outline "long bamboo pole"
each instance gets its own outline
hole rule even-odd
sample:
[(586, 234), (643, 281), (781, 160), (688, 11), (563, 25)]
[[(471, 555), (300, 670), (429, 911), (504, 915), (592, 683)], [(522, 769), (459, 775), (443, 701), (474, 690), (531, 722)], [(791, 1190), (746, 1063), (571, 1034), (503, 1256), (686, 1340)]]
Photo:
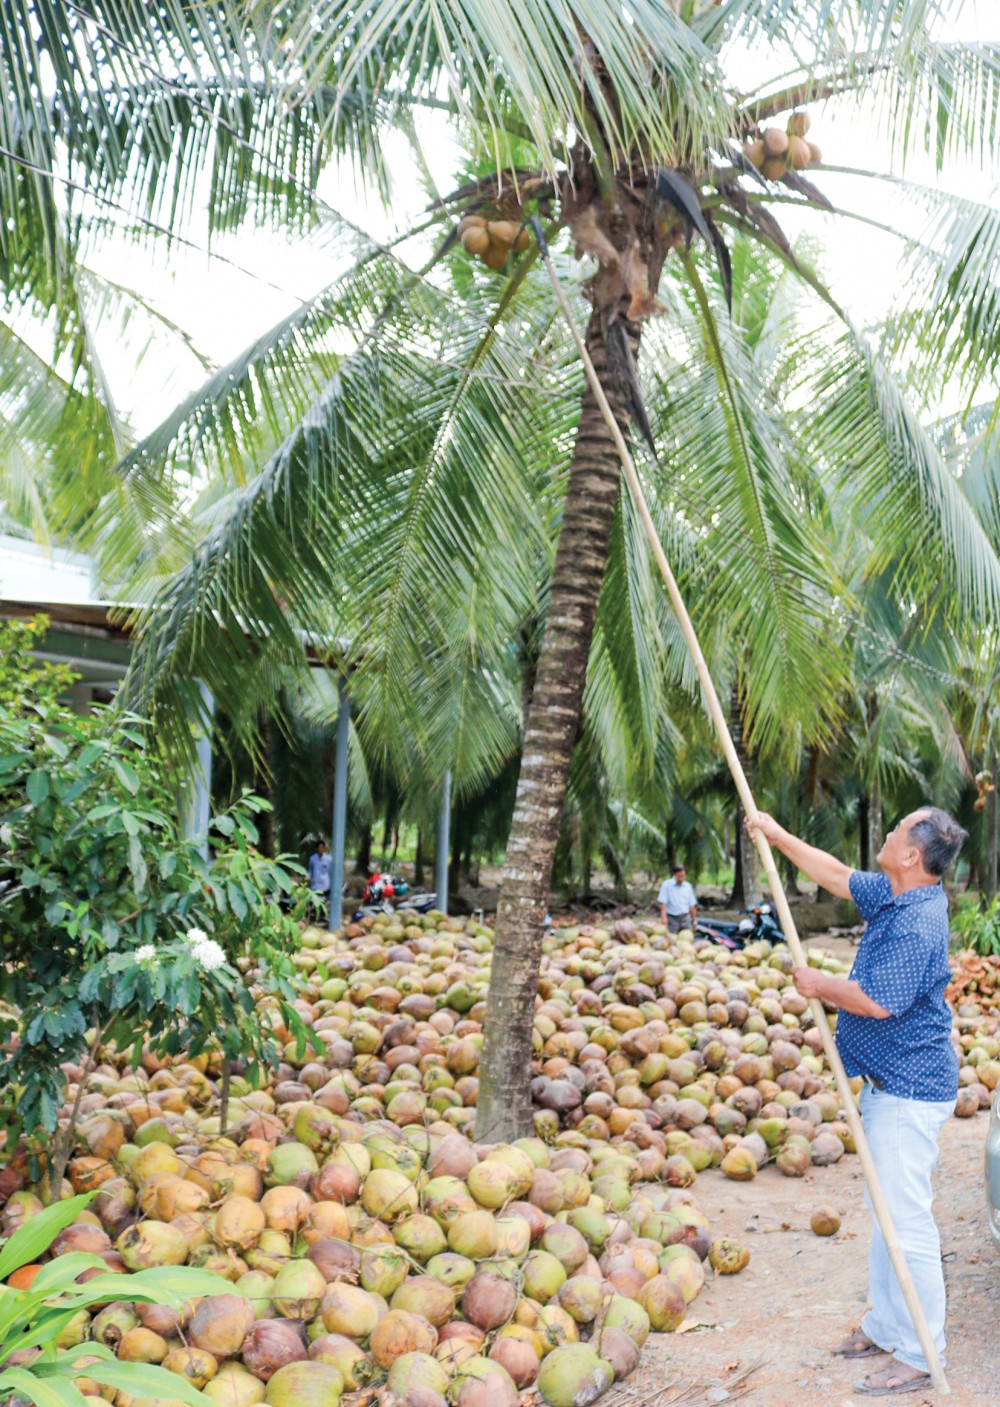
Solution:
[[(705, 701), (747, 819), (753, 821), (759, 814), (694, 628), (656, 530), (628, 446), (613, 413), (539, 229), (537, 228), (542, 255), (564, 318), (577, 347), (593, 394), (616, 444), (623, 471), (700, 680)], [(809, 1003), (863, 1168), (874, 1211), (926, 1360), (934, 1388), (945, 1396), (951, 1392), (897, 1235), (854, 1098), (822, 1001), (812, 998)], [(797, 967), (807, 962), (769, 842), (756, 827), (754, 837), (791, 955)]]

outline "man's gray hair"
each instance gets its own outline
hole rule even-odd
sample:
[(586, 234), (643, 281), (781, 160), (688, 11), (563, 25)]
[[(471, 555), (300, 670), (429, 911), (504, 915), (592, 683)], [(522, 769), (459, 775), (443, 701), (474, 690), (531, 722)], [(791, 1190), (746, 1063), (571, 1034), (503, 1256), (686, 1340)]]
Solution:
[(968, 834), (945, 809), (934, 807), (921, 808), (923, 814), (910, 827), (909, 839), (921, 852), (924, 867), (927, 872), (938, 877), (942, 876), (956, 859)]

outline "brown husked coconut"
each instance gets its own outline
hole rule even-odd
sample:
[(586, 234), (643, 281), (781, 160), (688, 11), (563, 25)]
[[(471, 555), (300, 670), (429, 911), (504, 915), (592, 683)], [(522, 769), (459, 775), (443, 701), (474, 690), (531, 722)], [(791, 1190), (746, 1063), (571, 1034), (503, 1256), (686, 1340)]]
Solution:
[(772, 157), (784, 156), (789, 147), (789, 137), (785, 130), (775, 125), (764, 129), (762, 138), (767, 156)]
[(186, 1332), (188, 1339), (195, 1347), (206, 1350), (217, 1359), (227, 1359), (238, 1354), (246, 1337), (254, 1324), (254, 1312), (249, 1300), (240, 1295), (223, 1294), (218, 1296), (207, 1296), (198, 1302), (191, 1316)]
[(810, 130), (811, 124), (811, 120), (809, 112), (803, 108), (798, 108), (793, 112), (791, 120), (791, 127), (794, 134), (800, 138), (804, 138)]
[(173, 1372), (184, 1378), (196, 1388), (202, 1388), (218, 1372), (218, 1364), (213, 1355), (201, 1349), (184, 1346), (172, 1348), (163, 1360), (162, 1366), (168, 1371)]
[(489, 1352), (489, 1358), (505, 1368), (517, 1388), (522, 1390), (531, 1386), (536, 1379), (540, 1365), (540, 1357), (532, 1345), (524, 1340), (512, 1337), (502, 1337), (494, 1343)]
[(405, 1279), (391, 1297), (391, 1309), (405, 1310), (424, 1318), (436, 1328), (440, 1328), (451, 1319), (455, 1308), (455, 1295), (453, 1289), (431, 1275), (411, 1275)]
[(247, 1197), (236, 1194), (227, 1198), (218, 1209), (215, 1216), (214, 1235), (221, 1246), (233, 1248), (238, 1251), (246, 1251), (255, 1247), (267, 1225), (266, 1217), (261, 1205)]
[(410, 1387), (401, 1400), (404, 1407), (447, 1407), (447, 1399), (426, 1386), (416, 1385)]
[(409, 1353), (432, 1353), (437, 1345), (437, 1331), (425, 1318), (404, 1310), (393, 1309), (380, 1318), (370, 1336), (369, 1349), (376, 1363), (383, 1369), (388, 1369), (397, 1358)]
[(480, 226), (474, 226), (466, 230), (461, 236), (461, 243), (464, 251), (471, 255), (482, 255), (490, 248), (490, 237), (486, 229)]
[(517, 1290), (511, 1282), (500, 1275), (487, 1271), (480, 1271), (466, 1285), (462, 1298), (462, 1313), (467, 1320), (477, 1327), (488, 1332), (501, 1326), (512, 1318), (517, 1301)]
[(620, 1381), (629, 1377), (635, 1370), (639, 1363), (640, 1353), (639, 1349), (624, 1330), (613, 1327), (602, 1328), (600, 1339), (600, 1356), (611, 1365), (614, 1373), (615, 1381)]
[(290, 1363), (304, 1360), (308, 1355), (302, 1327), (294, 1321), (275, 1319), (262, 1319), (255, 1322), (242, 1346), (242, 1362), (255, 1377), (265, 1382), (280, 1368)]
[(111, 1239), (102, 1227), (80, 1222), (74, 1222), (58, 1233), (52, 1244), (52, 1255), (58, 1256), (74, 1252), (83, 1252), (94, 1254), (111, 1249), (112, 1245)]
[(474, 1360), (473, 1367), (484, 1361), (492, 1371), (484, 1370), (480, 1373), (468, 1371), (470, 1365), (466, 1365), (466, 1374), (457, 1378), (458, 1389), (454, 1399), (457, 1407), (517, 1407), (517, 1391), (510, 1377), (499, 1363), (492, 1363), (488, 1360)]
[(959, 1089), (955, 1108), (955, 1117), (966, 1118), (974, 1116), (980, 1107), (978, 1094), (970, 1087), (966, 1086)]
[(505, 267), (509, 251), (506, 245), (491, 243), (488, 249), (481, 257), (482, 262), (493, 271), (499, 271)]
[(819, 146), (813, 142), (809, 142), (808, 144), (810, 165), (817, 165), (822, 163), (822, 152)]
[(787, 173), (787, 164), (784, 156), (776, 157), (770, 156), (765, 159), (762, 168), (762, 173), (766, 179), (774, 181), (782, 179)]
[(346, 1164), (325, 1163), (314, 1175), (310, 1184), (311, 1196), (317, 1201), (330, 1201), (351, 1204), (357, 1200), (361, 1185), (361, 1177), (356, 1169)]
[(264, 1384), (256, 1379), (242, 1364), (230, 1361), (221, 1365), (219, 1371), (203, 1390), (216, 1407), (255, 1407), (265, 1399), (266, 1388)]
[(497, 243), (512, 246), (516, 240), (518, 231), (517, 227), (513, 222), (505, 220), (488, 221), (487, 229), (492, 240)]
[(729, 1275), (741, 1272), (750, 1261), (750, 1251), (731, 1238), (723, 1237), (713, 1241), (708, 1256), (709, 1261), (716, 1273), (722, 1275)]
[(763, 141), (758, 138), (745, 142), (743, 150), (746, 158), (755, 168), (760, 169), (763, 165), (765, 157), (765, 149)]
[(270, 1187), (263, 1195), (260, 1202), (269, 1229), (293, 1235), (300, 1229), (309, 1213), (312, 1204), (309, 1195), (299, 1187), (292, 1185)]
[(161, 1364), (169, 1351), (168, 1341), (162, 1336), (140, 1326), (136, 1326), (125, 1333), (117, 1345), (116, 1354), (120, 1361)]
[(735, 1180), (750, 1180), (756, 1176), (758, 1169), (758, 1164), (751, 1151), (744, 1147), (736, 1147), (729, 1150), (720, 1164), (721, 1170), (725, 1176)]
[(844, 1146), (838, 1135), (825, 1131), (817, 1133), (811, 1144), (811, 1159), (814, 1166), (825, 1166), (838, 1162), (844, 1153)]
[(505, 1212), (505, 1216), (509, 1218), (520, 1218), (526, 1223), (529, 1229), (530, 1239), (532, 1243), (536, 1242), (544, 1230), (547, 1223), (546, 1215), (529, 1201), (519, 1201), (510, 1203)]
[(379, 1319), (380, 1303), (378, 1299), (358, 1286), (344, 1283), (333, 1283), (328, 1285), (320, 1307), (320, 1314), (327, 1332), (341, 1334), (360, 1341), (368, 1338)]
[(190, 1310), (179, 1310), (166, 1306), (148, 1303), (136, 1303), (135, 1311), (142, 1326), (166, 1338), (175, 1335), (188, 1321)]
[(841, 1218), (837, 1211), (832, 1207), (825, 1205), (817, 1208), (812, 1212), (810, 1219), (810, 1226), (814, 1234), (825, 1237), (833, 1235), (841, 1228)]

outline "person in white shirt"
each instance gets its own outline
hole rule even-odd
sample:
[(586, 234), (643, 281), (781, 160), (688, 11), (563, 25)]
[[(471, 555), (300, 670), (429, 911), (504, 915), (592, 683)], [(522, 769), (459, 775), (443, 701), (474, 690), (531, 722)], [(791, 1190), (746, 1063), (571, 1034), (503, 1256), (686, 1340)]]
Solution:
[(672, 879), (663, 881), (658, 896), (662, 920), (672, 934), (684, 928), (696, 929), (697, 917), (697, 903), (693, 886), (687, 881), (685, 866), (675, 865), (672, 872)]

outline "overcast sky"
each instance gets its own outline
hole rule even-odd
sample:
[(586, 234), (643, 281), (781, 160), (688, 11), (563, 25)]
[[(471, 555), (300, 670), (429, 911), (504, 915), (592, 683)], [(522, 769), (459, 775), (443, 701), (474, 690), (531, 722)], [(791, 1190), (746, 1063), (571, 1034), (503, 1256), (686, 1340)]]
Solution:
[[(249, 231), (214, 244), (218, 256), (178, 249), (168, 259), (122, 241), (105, 244), (90, 260), (94, 268), (137, 290), (190, 335), (196, 347), (214, 361), (222, 364), (336, 275), (338, 258), (323, 240), (297, 245), (269, 234)], [(822, 264), (836, 295), (858, 323), (867, 324), (882, 316), (903, 278), (901, 241), (860, 223), (784, 208), (778, 214), (791, 239), (807, 232), (823, 242)], [(140, 365), (134, 363), (135, 344), (120, 347), (110, 326), (98, 331), (98, 341), (119, 406), (139, 434), (149, 431), (177, 401), (196, 388), (206, 373), (175, 339), (160, 335)], [(825, 164), (890, 173), (894, 165), (887, 141), (879, 135), (876, 112), (832, 104), (813, 108), (812, 138), (822, 147)], [(390, 147), (394, 187), (393, 214), (358, 196), (352, 177), (328, 171), (319, 192), (332, 205), (380, 238), (394, 232), (420, 211), (427, 197), (412, 175), (413, 157), (402, 139)], [(838, 207), (853, 209), (914, 234), (923, 221), (895, 187), (819, 170), (812, 177)], [(941, 30), (940, 38), (1000, 40), (1000, 0), (957, 0), (953, 17)], [(909, 178), (983, 200), (996, 199), (995, 174), (968, 167), (937, 176), (930, 160), (913, 160), (904, 173)], [(419, 127), (434, 178), (444, 190), (450, 187), (456, 158), (448, 128), (440, 116), (429, 115)], [(767, 48), (728, 56), (729, 75), (741, 89), (753, 88), (777, 63)], [(204, 243), (204, 233), (191, 231), (195, 243)]]

